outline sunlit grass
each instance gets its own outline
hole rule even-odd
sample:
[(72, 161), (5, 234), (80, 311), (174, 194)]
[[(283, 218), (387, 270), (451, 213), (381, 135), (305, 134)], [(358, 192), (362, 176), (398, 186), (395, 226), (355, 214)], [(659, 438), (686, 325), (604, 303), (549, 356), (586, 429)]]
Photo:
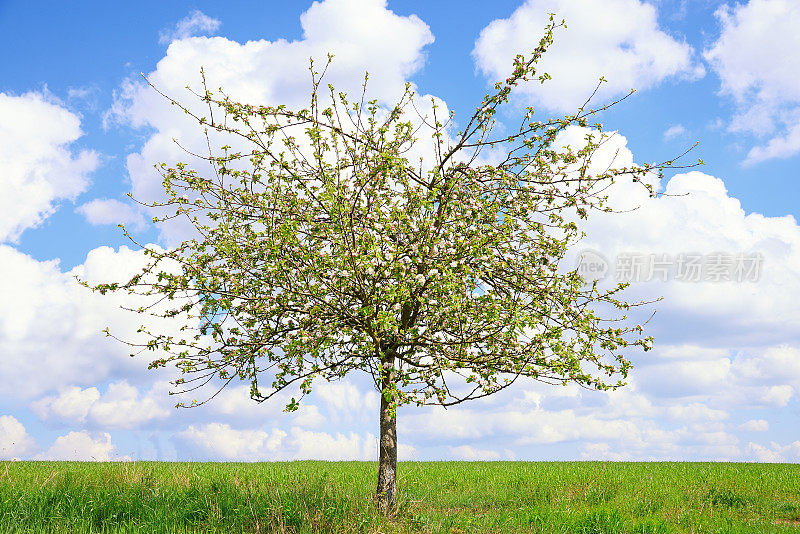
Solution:
[(633, 533), (800, 532), (800, 465), (707, 463), (491, 462), (405, 462), (400, 465), (400, 508), (396, 519), (388, 520), (377, 513), (371, 502), (377, 467), (374, 463), (351, 462), (229, 463), (157, 463), (0, 462), (0, 532), (449, 532)]

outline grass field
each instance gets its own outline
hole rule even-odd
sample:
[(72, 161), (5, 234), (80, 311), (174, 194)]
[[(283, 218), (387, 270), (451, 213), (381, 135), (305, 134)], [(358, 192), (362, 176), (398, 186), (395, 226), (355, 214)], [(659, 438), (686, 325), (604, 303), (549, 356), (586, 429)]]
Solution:
[(370, 502), (377, 468), (374, 463), (353, 462), (231, 463), (158, 463), (0, 462), (0, 532), (384, 532), (448, 532), (635, 533), (800, 532), (800, 465), (703, 463), (499, 462), (404, 462), (400, 464), (400, 509), (396, 518), (388, 521), (376, 513)]

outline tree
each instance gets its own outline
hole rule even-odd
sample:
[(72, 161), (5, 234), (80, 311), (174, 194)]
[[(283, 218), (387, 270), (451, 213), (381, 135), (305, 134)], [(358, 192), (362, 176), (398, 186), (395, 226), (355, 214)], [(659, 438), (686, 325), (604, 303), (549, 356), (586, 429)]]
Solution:
[[(183, 163), (159, 165), (167, 200), (146, 205), (174, 210), (154, 222), (185, 216), (198, 235), (167, 251), (144, 248), (150, 264), (125, 283), (98, 284), (92, 289), (152, 295), (173, 303), (163, 316), (188, 318), (178, 336), (141, 329), (151, 338), (139, 348), (160, 351), (150, 368), (173, 365), (184, 374), (173, 383), (188, 392), (212, 382), (218, 392), (236, 378), (250, 383), (251, 397), (260, 403), (291, 387), (299, 392), (285, 408), (292, 412), (316, 380), (339, 380), (352, 371), (368, 372), (380, 394), (380, 434), (377, 500), (384, 511), (395, 509), (397, 456), (396, 409), (405, 404), (449, 406), (496, 393), (523, 377), (555, 384), (573, 383), (600, 390), (620, 387), (631, 366), (624, 353), (630, 345), (649, 350), (653, 338), (643, 336), (643, 325), (627, 325), (625, 311), (638, 304), (617, 299), (624, 283), (606, 291), (584, 281), (577, 271), (560, 268), (569, 246), (582, 236), (578, 225), (594, 210), (610, 211), (604, 189), (624, 176), (654, 191), (645, 178), (671, 166), (673, 162), (590, 172), (590, 159), (605, 138), (598, 123), (582, 148), (557, 147), (556, 136), (571, 124), (586, 127), (596, 111), (583, 106), (571, 116), (539, 122), (528, 107), (517, 131), (493, 137), (494, 117), (517, 84), (550, 78), (535, 69), (559, 24), (551, 19), (544, 36), (530, 57), (516, 56), (511, 76), (495, 85), (460, 131), (453, 135), (452, 115), (441, 119), (434, 101), (429, 115), (419, 114), (410, 85), (394, 107), (382, 107), (376, 100), (353, 102), (330, 86), (326, 95), (320, 90), (324, 74), (311, 68), (311, 106), (303, 109), (242, 104), (206, 87), (196, 95), (210, 113), (205, 117), (164, 94), (211, 136), (229, 136), (243, 151), (227, 145), (198, 157), (214, 169), (205, 176)], [(428, 156), (411, 162), (409, 152), (420, 148), (419, 133), (431, 135)]]

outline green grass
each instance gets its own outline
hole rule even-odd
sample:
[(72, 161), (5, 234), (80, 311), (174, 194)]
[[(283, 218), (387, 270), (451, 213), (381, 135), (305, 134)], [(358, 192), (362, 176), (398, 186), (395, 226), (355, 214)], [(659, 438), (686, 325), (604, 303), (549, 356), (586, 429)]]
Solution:
[(604, 533), (735, 533), (800, 532), (800, 465), (708, 463), (495, 462), (401, 462), (399, 515), (391, 521), (380, 516), (370, 503), (377, 470), (374, 463), (349, 462), (233, 463), (158, 463), (0, 462), (0, 532), (228, 532), (435, 532), (456, 533), (479, 532)]

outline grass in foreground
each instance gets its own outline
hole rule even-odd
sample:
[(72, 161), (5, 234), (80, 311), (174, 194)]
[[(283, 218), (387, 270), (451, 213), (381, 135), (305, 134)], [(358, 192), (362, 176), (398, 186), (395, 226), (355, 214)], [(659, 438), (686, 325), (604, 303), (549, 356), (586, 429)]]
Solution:
[(404, 462), (400, 464), (400, 510), (394, 521), (377, 515), (371, 501), (377, 466), (373, 463), (352, 462), (230, 463), (157, 463), (0, 462), (0, 532), (227, 532), (257, 533), (278, 532), (447, 532), (633, 533), (800, 532), (800, 465), (707, 463), (491, 462)]

